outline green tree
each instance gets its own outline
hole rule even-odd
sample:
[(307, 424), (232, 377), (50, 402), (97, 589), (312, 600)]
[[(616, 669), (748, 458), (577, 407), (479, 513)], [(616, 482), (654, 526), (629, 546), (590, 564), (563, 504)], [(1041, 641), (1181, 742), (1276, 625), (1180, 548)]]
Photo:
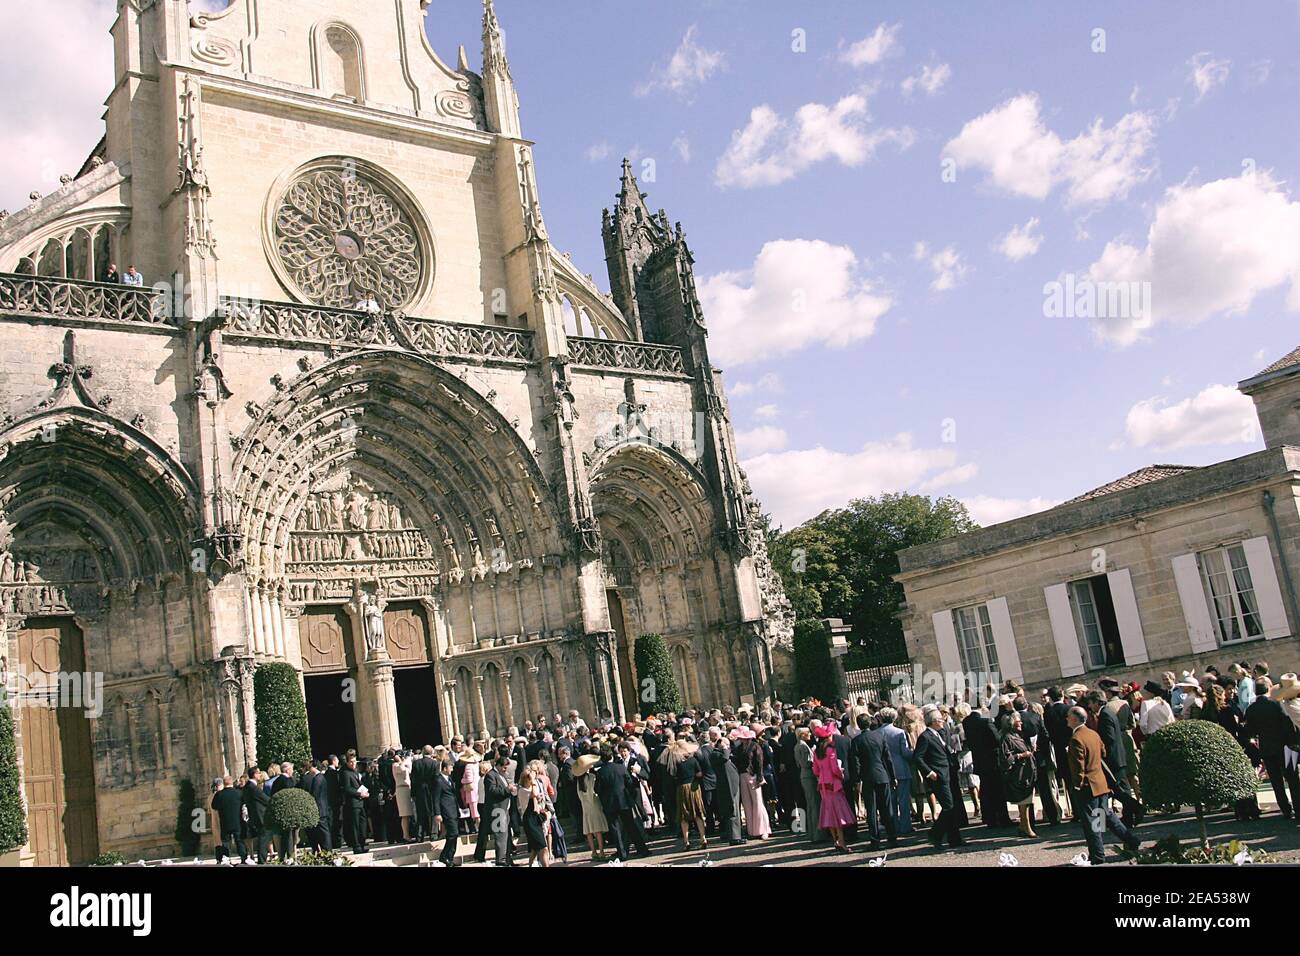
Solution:
[(1242, 748), (1224, 728), (1215, 723), (1202, 720), (1185, 720), (1166, 725), (1145, 741), (1142, 752), (1141, 779), (1143, 801), (1152, 809), (1170, 811), (1189, 805), (1195, 808), (1201, 846), (1208, 849), (1209, 841), (1204, 818), (1204, 809), (1228, 806), (1255, 794), (1256, 777), (1251, 764)]
[(254, 701), (257, 736), (257, 758), (259, 766), (290, 761), (297, 767), (304, 767), (310, 759), (311, 749), (306, 709), (297, 672), (289, 663), (271, 662), (259, 666), (254, 673)]
[(28, 837), (17, 763), (13, 716), (2, 688), (0, 688), (0, 853), (9, 852), (26, 844)]
[(644, 634), (636, 640), (634, 648), (634, 664), (637, 678), (638, 708), (642, 713), (663, 713), (680, 711), (683, 705), (666, 644), (660, 634)]
[(316, 827), (320, 821), (319, 809), (314, 797), (306, 791), (298, 788), (285, 788), (276, 793), (271, 799), (269, 810), (272, 820), (280, 831), (288, 835), (290, 851), (296, 861), (298, 837), (301, 830)]
[(901, 656), (905, 650), (901, 625), (895, 616), (903, 599), (903, 588), (892, 579), (899, 571), (897, 551), (977, 529), (964, 504), (950, 497), (934, 499), (922, 495), (893, 493), (851, 500), (845, 508), (828, 510), (788, 532), (768, 530), (769, 552), (799, 619), (841, 618), (853, 627), (854, 647), (846, 664), (859, 666), (874, 657)]
[(830, 653), (830, 632), (819, 620), (796, 620), (794, 631), (794, 650), (797, 687), (800, 697), (814, 697), (824, 702), (832, 701), (837, 695), (837, 677)]

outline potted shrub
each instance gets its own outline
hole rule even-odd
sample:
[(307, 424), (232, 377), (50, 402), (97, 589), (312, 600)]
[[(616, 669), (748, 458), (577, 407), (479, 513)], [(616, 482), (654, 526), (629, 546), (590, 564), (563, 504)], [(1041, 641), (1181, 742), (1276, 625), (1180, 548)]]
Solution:
[(1201, 847), (1208, 850), (1209, 841), (1204, 818), (1204, 810), (1228, 806), (1255, 793), (1256, 778), (1254, 770), (1240, 745), (1224, 728), (1207, 720), (1179, 720), (1164, 727), (1146, 741), (1142, 750), (1141, 778), (1143, 801), (1154, 810), (1174, 811), (1183, 806), (1192, 806), (1196, 811)]
[(296, 861), (298, 837), (301, 830), (316, 827), (320, 822), (320, 813), (314, 797), (306, 791), (296, 788), (286, 788), (281, 790), (272, 797), (270, 804), (271, 819), (282, 832), (288, 835), (291, 857)]
[(643, 713), (659, 713), (676, 712), (682, 709), (681, 695), (675, 679), (667, 646), (660, 634), (645, 634), (637, 639), (634, 646), (634, 667), (637, 679), (638, 693), (638, 710)]
[(291, 664), (280, 662), (270, 662), (258, 666), (254, 675), (254, 705), (256, 721), (257, 759), (260, 766), (288, 761), (296, 767), (305, 767), (311, 755), (307, 715), (298, 674)]

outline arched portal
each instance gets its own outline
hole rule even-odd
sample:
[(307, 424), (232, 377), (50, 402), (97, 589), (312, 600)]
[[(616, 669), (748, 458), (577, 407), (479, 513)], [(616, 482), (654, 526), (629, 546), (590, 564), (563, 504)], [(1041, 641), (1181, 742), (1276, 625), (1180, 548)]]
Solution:
[[(621, 678), (624, 656), (632, 660), (636, 637), (648, 633), (660, 633), (665, 639), (699, 649), (698, 659), (710, 662), (708, 675), (691, 674), (687, 685), (701, 685), (722, 701), (737, 683), (731, 661), (708, 646), (711, 630), (727, 616), (722, 581), (714, 548), (714, 513), (703, 478), (675, 452), (642, 442), (617, 446), (595, 464), (591, 481), (592, 506), (601, 526), (607, 594), (618, 642)], [(636, 683), (629, 701), (627, 685), (623, 692), (628, 711), (653, 711), (654, 701), (644, 699)]]
[[(116, 836), (125, 821), (121, 807), (143, 802), (160, 788), (174, 788), (214, 740), (194, 740), (185, 713), (175, 714), (176, 695), (185, 691), (176, 674), (205, 659), (184, 593), (189, 575), (189, 539), (197, 523), (196, 494), (184, 470), (147, 436), (95, 409), (61, 405), (22, 418), (0, 434), (0, 524), (0, 652), (10, 661), (20, 703), (45, 704), (15, 708), (30, 835), (29, 850), (39, 864), (86, 863), (102, 849), (131, 849), (129, 838)], [(173, 740), (190, 742), (182, 753), (173, 753)]]
[[(239, 500), (251, 585), (270, 598), (269, 625), (253, 620), (255, 652), (300, 663), (292, 624), (285, 625), (283, 646), (276, 638), (284, 608), (295, 614), (306, 605), (343, 607), (352, 618), (356, 658), (362, 663), (358, 691), (359, 745), (391, 746), (403, 713), (422, 738), (434, 732), (413, 702), (366, 699), (366, 694), (430, 696), (441, 736), (477, 729), (478, 690), (485, 690), (485, 716), (497, 721), (505, 716), (502, 658), (489, 676), (475, 663), (473, 675), (493, 677), (490, 688), (476, 687), (452, 676), (458, 657), (525, 639), (545, 640), (566, 622), (559, 619), (562, 567), (554, 558), (562, 549), (553, 502), (531, 452), (497, 410), (460, 379), (418, 356), (387, 351), (353, 354), (301, 376), (264, 409), (242, 437), (234, 471), (234, 497)], [(364, 619), (371, 604), (384, 608), (382, 636)], [(452, 696), (439, 691), (444, 680), (457, 681)], [(434, 669), (418, 677), (401, 671), (424, 667)], [(433, 741), (402, 739), (409, 746)]]

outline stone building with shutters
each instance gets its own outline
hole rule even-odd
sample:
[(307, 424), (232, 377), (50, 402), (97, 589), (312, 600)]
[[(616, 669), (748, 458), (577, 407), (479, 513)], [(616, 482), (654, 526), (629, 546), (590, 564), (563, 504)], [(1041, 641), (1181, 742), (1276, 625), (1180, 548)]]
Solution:
[[(203, 804), (212, 777), (239, 772), (256, 759), (252, 675), (260, 663), (286, 660), (301, 671), (316, 755), (491, 734), (557, 710), (623, 717), (655, 706), (631, 666), (638, 635), (664, 635), (685, 700), (709, 705), (764, 700), (786, 687), (792, 673), (790, 609), (768, 560), (753, 497), (738, 461), (719, 371), (712, 366), (684, 231), (650, 209), (627, 162), (602, 225), (612, 294), (606, 294), (551, 243), (500, 23), (490, 0), (485, 5), (481, 70), (441, 61), (427, 39), (439, 29), (425, 0), (236, 0), (219, 13), (192, 11), (184, 0), (119, 0), (103, 140), (59, 190), (0, 218), (0, 650), (14, 702), (31, 843), (13, 856), (22, 862), (77, 863), (114, 849), (131, 858), (171, 853), (181, 781), (193, 781)], [(50, 679), (75, 672), (103, 680), (96, 709), (30, 707), (52, 694)], [(144, 275), (141, 287), (115, 282), (110, 266)]]
[(980, 692), (987, 673), (1037, 688), (1107, 676), (1142, 681), (1170, 670), (1177, 673), (1240, 661), (1269, 661), (1274, 675), (1299, 669), (1297, 586), (1300, 581), (1300, 352), (1299, 348), (1238, 385), (1254, 402), (1266, 450), (1207, 466), (1152, 465), (1046, 511), (907, 550), (899, 553), (905, 603), (901, 613), (911, 660), (924, 672), (944, 675), (945, 694), (970, 683)]

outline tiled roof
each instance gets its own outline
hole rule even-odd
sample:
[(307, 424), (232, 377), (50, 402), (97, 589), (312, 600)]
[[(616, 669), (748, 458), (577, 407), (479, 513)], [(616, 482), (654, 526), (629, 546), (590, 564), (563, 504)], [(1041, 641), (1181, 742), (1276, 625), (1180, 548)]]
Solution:
[(1257, 378), (1261, 376), (1270, 374), (1295, 366), (1300, 366), (1300, 347), (1298, 347), (1288, 354), (1257, 373), (1251, 378)]
[(1194, 466), (1158, 464), (1145, 467), (1089, 491), (1065, 502), (1067, 505), (1138, 487), (1149, 483), (1195, 470)]

